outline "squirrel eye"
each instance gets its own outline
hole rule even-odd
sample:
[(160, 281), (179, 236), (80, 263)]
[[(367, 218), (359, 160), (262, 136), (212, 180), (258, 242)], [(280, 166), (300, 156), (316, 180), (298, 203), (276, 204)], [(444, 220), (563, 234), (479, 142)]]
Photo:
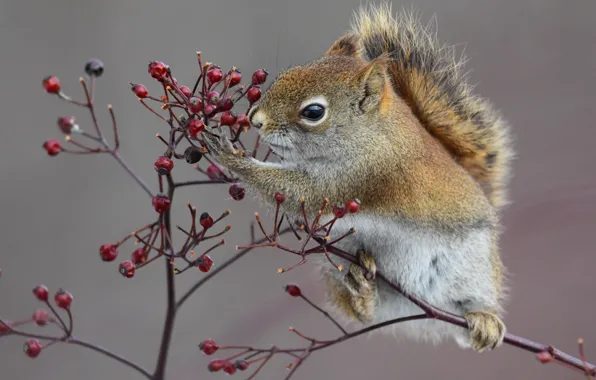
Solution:
[(311, 104), (303, 109), (300, 113), (300, 116), (310, 121), (317, 121), (321, 119), (324, 115), (325, 113), (325, 109), (322, 105), (318, 104)]

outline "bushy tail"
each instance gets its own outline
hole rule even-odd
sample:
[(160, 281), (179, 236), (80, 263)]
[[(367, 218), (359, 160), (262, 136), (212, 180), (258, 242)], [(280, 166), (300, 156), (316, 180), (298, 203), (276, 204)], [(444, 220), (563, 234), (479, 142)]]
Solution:
[(387, 52), (391, 58), (389, 72), (396, 92), (408, 104), (427, 130), (447, 148), (457, 162), (469, 172), (481, 185), (493, 205), (499, 209), (507, 203), (507, 185), (509, 178), (510, 164), (513, 154), (510, 144), (509, 127), (488, 101), (474, 95), (462, 68), (466, 58), (456, 58), (454, 47), (441, 45), (437, 41), (435, 24), (422, 25), (414, 11), (405, 12), (394, 17), (390, 5), (383, 4), (379, 6), (362, 7), (354, 17), (352, 36), (357, 36), (363, 58), (369, 61)]

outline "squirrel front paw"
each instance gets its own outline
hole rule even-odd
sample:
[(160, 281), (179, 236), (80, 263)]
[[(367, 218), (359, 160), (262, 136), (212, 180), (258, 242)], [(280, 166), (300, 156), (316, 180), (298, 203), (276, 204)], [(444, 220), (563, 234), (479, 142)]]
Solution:
[(225, 166), (231, 166), (235, 160), (242, 159), (241, 151), (240, 152), (234, 148), (230, 140), (223, 134), (218, 136), (213, 134), (207, 133), (203, 133), (202, 136), (205, 144), (211, 156)]
[(506, 332), (506, 328), (503, 322), (494, 313), (483, 311), (474, 311), (466, 313), (465, 318), (468, 323), (472, 348), (476, 351), (480, 353), (487, 349), (491, 350), (496, 348), (502, 344)]

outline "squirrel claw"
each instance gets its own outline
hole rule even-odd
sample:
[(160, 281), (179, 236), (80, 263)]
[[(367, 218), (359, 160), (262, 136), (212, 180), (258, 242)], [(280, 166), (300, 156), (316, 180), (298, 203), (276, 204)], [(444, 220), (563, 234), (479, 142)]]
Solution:
[(363, 251), (357, 251), (357, 257), (364, 269), (359, 265), (355, 264), (351, 264), (347, 273), (343, 280), (345, 287), (348, 291), (349, 303), (356, 317), (362, 322), (367, 322), (372, 320), (376, 306), (377, 298), (375, 278), (376, 266), (373, 257)]
[(464, 316), (469, 325), (472, 347), (476, 352), (480, 353), (486, 350), (493, 350), (502, 344), (506, 332), (506, 328), (503, 322), (493, 313), (482, 311), (476, 311), (472, 312), (469, 312)]

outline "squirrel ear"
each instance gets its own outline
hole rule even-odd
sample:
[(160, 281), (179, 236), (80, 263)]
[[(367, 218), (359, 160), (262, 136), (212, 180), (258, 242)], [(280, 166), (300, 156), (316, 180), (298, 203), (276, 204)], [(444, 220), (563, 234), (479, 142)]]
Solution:
[(336, 41), (328, 50), (325, 54), (325, 56), (338, 55), (347, 56), (351, 56), (355, 57), (359, 55), (360, 45), (360, 41), (359, 37), (355, 34), (346, 34)]
[(357, 79), (362, 90), (362, 97), (359, 102), (360, 108), (364, 113), (376, 107), (381, 101), (385, 93), (387, 81), (387, 75), (386, 71), (388, 59), (385, 55), (381, 55), (381, 56), (369, 62), (358, 74)]

